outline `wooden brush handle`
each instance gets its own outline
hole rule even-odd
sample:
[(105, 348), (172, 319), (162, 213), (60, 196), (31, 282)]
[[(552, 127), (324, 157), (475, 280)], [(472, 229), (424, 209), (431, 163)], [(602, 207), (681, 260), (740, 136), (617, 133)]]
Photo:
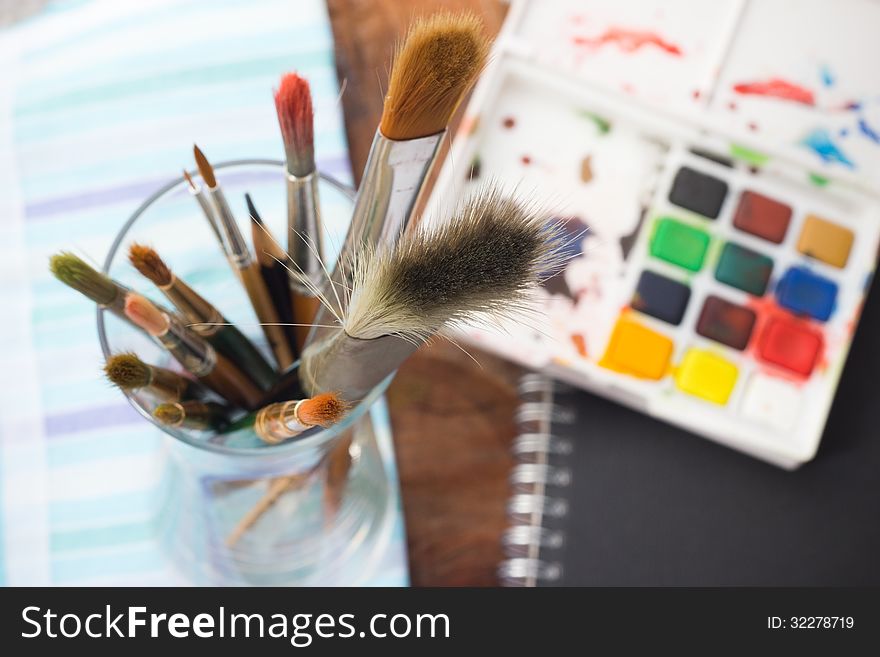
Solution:
[(340, 509), (352, 463), (350, 451), (354, 436), (354, 432), (350, 429), (341, 437), (337, 446), (329, 453), (327, 467), (325, 473), (325, 485), (323, 499), (323, 505), (328, 517), (333, 520)]
[(249, 410), (255, 410), (260, 407), (264, 393), (246, 376), (227, 359), (221, 353), (216, 354), (217, 362), (215, 368), (208, 374), (201, 377), (201, 381), (232, 403)]
[(283, 326), (277, 325), (280, 321), (259, 268), (259, 264), (255, 260), (250, 266), (240, 270), (241, 278), (259, 321), (265, 323), (262, 327), (263, 331), (278, 362), (280, 369), (287, 369), (294, 361), (293, 354), (287, 342)]
[(227, 547), (233, 547), (241, 538), (286, 491), (304, 483), (308, 477), (307, 475), (289, 475), (275, 478), (271, 480), (268, 490), (258, 502), (247, 513), (229, 535), (226, 540)]
[(297, 348), (302, 353), (307, 338), (311, 330), (311, 325), (315, 319), (320, 303), (318, 297), (308, 296), (293, 288), (291, 291), (291, 297), (294, 321), (298, 325), (294, 327), (295, 331)]

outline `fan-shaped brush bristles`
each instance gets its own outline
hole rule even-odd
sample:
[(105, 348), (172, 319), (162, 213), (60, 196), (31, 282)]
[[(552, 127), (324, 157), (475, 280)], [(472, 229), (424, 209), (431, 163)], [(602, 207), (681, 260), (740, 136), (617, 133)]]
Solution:
[(471, 87), (485, 65), (489, 50), (489, 42), (483, 33), (481, 21), (473, 14), (468, 12), (459, 13), (441, 12), (426, 18), (417, 19), (396, 49), (380, 126), (381, 134), (390, 139), (407, 140), (435, 134), (444, 129), (464, 96)]
[(274, 94), (275, 104), (284, 144), (288, 170), (292, 174), (299, 177), (305, 176), (313, 172), (315, 168), (314, 156), (313, 107), (309, 84), (305, 79), (294, 73), (289, 73), (282, 76), (279, 88)]
[(333, 392), (320, 394), (302, 401), (297, 408), (298, 419), (305, 425), (327, 427), (337, 423), (349, 408), (349, 404)]
[(559, 271), (565, 262), (563, 248), (565, 237), (558, 224), (546, 222), (544, 213), (503, 196), (497, 188), (488, 187), (464, 203), (452, 219), (432, 228), (419, 228), (405, 235), (394, 249), (364, 254), (354, 262), (354, 282), (349, 309), (344, 319), (344, 331), (354, 338), (369, 339), (391, 334), (416, 342), (426, 340), (449, 322), (500, 318), (527, 307), (528, 292), (543, 279)]
[(171, 284), (172, 280), (172, 274), (170, 270), (153, 248), (144, 245), (135, 243), (130, 246), (129, 251), (129, 261), (139, 272), (160, 288)]
[(68, 252), (62, 252), (51, 256), (50, 261), (50, 270), (57, 279), (99, 304), (108, 305), (116, 299), (119, 289), (111, 279), (96, 270), (77, 256)]
[(164, 425), (175, 426), (183, 422), (186, 416), (185, 409), (178, 403), (161, 403), (155, 409), (153, 414), (157, 421)]
[(165, 333), (168, 329), (169, 323), (167, 317), (151, 302), (143, 296), (134, 293), (130, 293), (126, 295), (124, 314), (136, 325), (144, 330), (151, 335), (155, 336), (159, 336)]
[(105, 364), (104, 371), (111, 383), (123, 389), (137, 389), (149, 385), (151, 376), (149, 367), (135, 354), (130, 352), (117, 354), (109, 358)]

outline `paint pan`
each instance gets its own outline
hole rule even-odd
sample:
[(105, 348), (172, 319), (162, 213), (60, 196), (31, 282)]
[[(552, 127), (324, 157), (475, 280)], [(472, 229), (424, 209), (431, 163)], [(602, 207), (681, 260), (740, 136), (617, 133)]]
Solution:
[[(464, 340), (627, 404), (643, 412), (789, 469), (809, 460), (816, 452), (875, 266), (880, 240), (880, 146), (857, 123), (873, 124), (873, 102), (880, 109), (880, 80), (852, 58), (864, 51), (880, 61), (880, 44), (865, 26), (880, 24), (880, 4), (855, 0), (828, 5), (807, 0), (810, 7), (793, 15), (782, 0), (721, 2), (705, 8), (649, 1), (620, 3), (589, 1), (548, 3), (516, 1), (490, 67), (473, 95), (459, 136), (436, 184), (426, 216), (475, 191), (488, 177), (548, 208), (548, 215), (562, 221), (572, 241), (567, 269), (544, 284), (539, 296), (545, 319), (517, 318), (502, 333), (486, 328), (463, 331)], [(861, 141), (835, 156), (844, 129)], [(847, 49), (823, 32), (844, 27)]]

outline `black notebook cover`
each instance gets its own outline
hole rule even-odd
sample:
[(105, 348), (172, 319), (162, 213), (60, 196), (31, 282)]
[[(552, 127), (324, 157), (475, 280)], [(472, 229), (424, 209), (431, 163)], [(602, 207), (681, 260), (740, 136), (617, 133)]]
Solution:
[(880, 350), (873, 345), (879, 328), (877, 303), (872, 303), (862, 324), (816, 459), (789, 473), (588, 393), (576, 391), (538, 375), (525, 376), (521, 385), (520, 436), (513, 447), (519, 464), (512, 474), (513, 493), (509, 509), (513, 523), (504, 538), (508, 559), (500, 568), (501, 580), (508, 585), (687, 586), (738, 585), (790, 586), (809, 585), (880, 585), (880, 370)]

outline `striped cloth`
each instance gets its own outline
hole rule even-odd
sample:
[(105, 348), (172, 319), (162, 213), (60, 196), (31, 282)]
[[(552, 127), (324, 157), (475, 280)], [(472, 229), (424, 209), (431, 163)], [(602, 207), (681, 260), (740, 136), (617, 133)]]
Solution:
[[(190, 163), (192, 142), (207, 144), (215, 161), (249, 157), (284, 157), (270, 93), (280, 74), (294, 68), (310, 80), (316, 107), (316, 148), (321, 169), (343, 180), (350, 180), (326, 8), (321, 0), (243, 0), (119, 2), (112, 0), (78, 0), (49, 4), (40, 14), (0, 33), (0, 279), (2, 366), (0, 397), (0, 585), (170, 584), (179, 582), (157, 540), (164, 469), (164, 435), (137, 416), (122, 397), (102, 380), (93, 306), (52, 278), (47, 269), (48, 256), (66, 247), (102, 261), (117, 230), (146, 195), (176, 175), (183, 163)], [(393, 542), (374, 584), (407, 584), (402, 521), (398, 518)]]

